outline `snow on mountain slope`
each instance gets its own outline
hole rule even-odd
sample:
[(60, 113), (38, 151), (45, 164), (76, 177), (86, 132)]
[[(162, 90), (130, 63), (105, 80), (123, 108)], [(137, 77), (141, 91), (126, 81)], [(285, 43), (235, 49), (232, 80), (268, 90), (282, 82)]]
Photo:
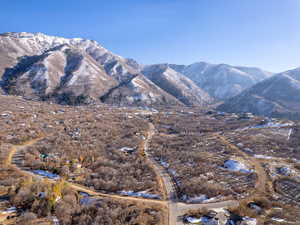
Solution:
[(128, 82), (125, 82), (120, 85), (119, 88), (113, 89), (109, 95), (103, 97), (103, 101), (111, 104), (116, 103), (121, 106), (126, 105), (134, 106), (151, 105), (158, 105), (162, 106), (169, 105), (184, 105), (180, 100), (169, 94), (156, 85), (148, 79), (142, 75), (138, 75), (133, 79)]
[(251, 88), (244, 91), (239, 95), (227, 100), (226, 102), (218, 107), (218, 110), (230, 112), (251, 112), (260, 115), (275, 117), (287, 117), (293, 119), (300, 119), (300, 68), (295, 69), (275, 75), (270, 78), (263, 81), (257, 84)]
[(104, 70), (98, 66), (95, 60), (84, 52), (62, 44), (61, 47), (54, 48), (53, 50), (49, 50), (42, 54), (37, 56), (31, 56), (23, 57), (16, 66), (11, 69), (6, 71), (3, 76), (3, 88), (10, 94), (16, 94), (35, 99), (43, 99), (55, 96), (60, 102), (69, 103), (64, 101), (61, 96), (71, 96), (75, 99), (82, 98), (88, 98), (96, 100), (99, 95), (102, 95), (118, 83), (113, 78), (106, 74)]
[[(149, 67), (143, 67), (132, 59), (126, 59), (111, 52), (103, 47), (95, 41), (78, 38), (69, 39), (60, 37), (50, 36), (40, 33), (32, 33), (23, 32), (19, 33), (8, 33), (0, 34), (0, 83), (2, 88), (6, 93), (22, 95), (30, 98), (41, 99), (50, 99), (63, 103), (69, 104), (80, 102), (100, 101), (115, 104), (166, 104), (205, 105), (213, 100), (210, 96), (218, 100), (224, 100), (236, 95), (269, 76), (269, 73), (256, 68), (240, 67), (233, 67), (225, 64), (217, 65), (200, 62), (188, 66), (182, 65), (156, 65)], [(147, 76), (142, 75), (142, 70)]]
[(192, 81), (183, 75), (170, 68), (168, 64), (159, 64), (155, 65), (147, 66), (141, 72), (154, 83), (165, 91), (171, 95), (175, 97), (185, 105), (206, 105), (213, 101), (208, 94), (200, 88)]
[[(0, 35), (0, 77), (2, 77), (1, 86), (7, 93), (22, 95), (29, 98), (40, 99), (46, 100), (50, 98), (61, 103), (68, 104), (88, 103), (92, 101), (98, 101), (100, 98), (104, 102), (108, 101), (113, 104), (129, 103), (132, 104), (138, 103), (139, 105), (148, 103), (167, 104), (179, 103), (179, 101), (158, 87), (154, 87), (152, 82), (140, 74), (140, 69), (138, 64), (134, 60), (122, 58), (122, 57), (112, 53), (100, 45), (95, 41), (76, 38), (70, 39), (45, 35), (41, 33), (6, 33)], [(134, 80), (143, 79), (145, 89), (139, 89), (129, 84)], [(120, 88), (123, 90), (126, 85), (126, 94), (116, 90)], [(118, 92), (120, 96), (116, 98), (109, 96)], [(139, 94), (143, 98), (136, 98)], [(124, 101), (127, 97), (131, 101)], [(111, 102), (112, 98), (116, 102)]]
[[(112, 53), (100, 45), (96, 41), (77, 38), (69, 39), (60, 37), (50, 36), (40, 33), (32, 33), (23, 32), (19, 33), (7, 33), (0, 35), (0, 55), (7, 58), (5, 65), (13, 66), (16, 62), (17, 58), (25, 55), (29, 56), (34, 55), (39, 55), (50, 49), (54, 48), (61, 45), (66, 44), (73, 47), (78, 48), (84, 51), (88, 54), (101, 65), (105, 65), (106, 72), (111, 75), (121, 80), (120, 76), (125, 75), (129, 72), (136, 73), (137, 71), (131, 67), (126, 64), (127, 60), (117, 55)], [(3, 67), (1, 66), (0, 74), (3, 70)]]
[(210, 94), (210, 95), (218, 100), (224, 100), (232, 97), (237, 95), (246, 89), (252, 86), (258, 82), (263, 80), (272, 75), (271, 73), (261, 70), (257, 68), (245, 67), (236, 67), (224, 64), (211, 64), (204, 62), (199, 62), (187, 66), (181, 65), (177, 65), (171, 64), (170, 67), (179, 72), (183, 74), (193, 81), (201, 88)]

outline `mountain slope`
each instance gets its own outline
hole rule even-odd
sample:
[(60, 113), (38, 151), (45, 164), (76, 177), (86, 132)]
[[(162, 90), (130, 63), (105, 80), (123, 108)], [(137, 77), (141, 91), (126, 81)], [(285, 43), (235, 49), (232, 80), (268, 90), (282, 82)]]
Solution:
[(127, 105), (133, 106), (152, 105), (158, 105), (162, 106), (171, 105), (185, 105), (181, 101), (176, 98), (168, 93), (163, 91), (162, 89), (150, 81), (142, 75), (138, 75), (127, 82), (123, 82), (118, 88), (111, 89), (109, 95), (105, 95), (101, 97), (102, 101), (110, 104)]
[[(178, 100), (153, 84), (152, 82), (141, 74), (139, 66), (134, 60), (126, 59), (112, 53), (94, 41), (77, 38), (72, 39), (50, 36), (40, 33), (35, 34), (23, 32), (21, 33), (6, 33), (0, 35), (0, 77), (2, 77), (1, 85), (4, 91), (9, 94), (15, 94), (24, 96), (28, 98), (45, 100), (50, 99), (65, 104), (75, 104), (88, 103), (100, 100), (114, 104), (136, 104), (140, 105), (147, 104), (181, 104)], [(138, 88), (134, 86), (133, 82), (143, 84), (143, 88)], [(121, 87), (124, 92), (116, 90)], [(116, 98), (114, 93), (118, 93), (118, 97)]]
[(223, 104), (218, 107), (218, 110), (230, 112), (251, 112), (256, 114), (261, 115), (276, 117), (286, 117), (294, 119), (300, 119), (300, 68), (297, 69), (278, 74), (257, 84), (250, 89), (246, 90), (239, 95), (228, 100)]
[(33, 34), (33, 33), (22, 32), (20, 33), (6, 33), (0, 35), (0, 57), (6, 60), (1, 61), (0, 68), (0, 74), (3, 74), (5, 68), (14, 66), (17, 62), (19, 57), (25, 56), (40, 55), (46, 51), (55, 47), (66, 44), (68, 45), (86, 52), (89, 55), (97, 62), (105, 67), (105, 71), (110, 75), (119, 80), (125, 79), (127, 74), (131, 73), (133, 74), (137, 72), (134, 68), (127, 64), (128, 60), (121, 57), (117, 55), (112, 53), (100, 45), (95, 41), (82, 39), (78, 38), (69, 39), (60, 37), (50, 36), (40, 33)]
[(92, 98), (96, 100), (98, 96), (103, 94), (118, 83), (115, 80), (104, 72), (105, 71), (98, 66), (96, 61), (84, 52), (66, 45), (61, 45), (61, 46), (51, 49), (40, 55), (23, 57), (16, 66), (11, 69), (7, 69), (3, 76), (3, 88), (7, 93), (21, 95), (30, 98), (46, 99), (55, 96), (59, 102), (67, 104), (72, 102), (71, 95), (75, 102), (77, 98)]
[(179, 72), (183, 74), (193, 81), (201, 88), (207, 92), (213, 97), (218, 100), (224, 100), (232, 97), (237, 95), (246, 89), (265, 79), (272, 74), (257, 68), (245, 67), (236, 67), (224, 64), (211, 64), (203, 62), (199, 62), (187, 66), (171, 64), (170, 67)]
[(183, 75), (170, 68), (168, 64), (159, 64), (155, 65), (147, 66), (141, 72), (154, 83), (162, 89), (171, 95), (175, 97), (184, 104), (189, 106), (196, 105), (206, 105), (213, 101), (208, 94), (200, 88), (192, 81)]

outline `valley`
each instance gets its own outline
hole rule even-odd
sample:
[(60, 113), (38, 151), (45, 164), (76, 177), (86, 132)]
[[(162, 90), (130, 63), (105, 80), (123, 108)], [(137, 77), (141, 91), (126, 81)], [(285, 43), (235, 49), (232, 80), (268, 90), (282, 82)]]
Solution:
[(0, 35), (0, 179), (0, 225), (89, 225), (94, 224), (117, 225), (187, 225), (191, 224), (212, 225), (298, 225), (300, 220), (300, 197), (299, 193), (300, 175), (299, 69), (274, 74), (258, 68), (199, 62), (189, 65), (167, 64), (142, 65), (132, 59), (124, 58), (109, 51), (93, 40), (49, 36), (42, 33), (12, 32)]
[[(2, 224), (53, 224), (53, 219), (60, 224), (89, 224), (94, 220), (109, 224), (187, 224), (194, 218), (211, 218), (222, 217), (224, 224), (229, 221), (239, 224), (245, 218), (250, 218), (258, 224), (297, 224), (300, 215), (298, 189), (300, 180), (298, 132), (300, 125), (297, 121), (282, 120), (278, 119), (271, 124), (263, 121), (267, 118), (254, 116), (246, 118), (242, 115), (218, 112), (198, 107), (189, 108), (183, 107), (163, 108), (113, 107), (105, 105), (67, 106), (37, 101), (29, 101), (19, 97), (1, 95), (0, 104), (7, 106), (0, 112), (1, 120), (1, 155), (0, 186), (3, 209), (1, 213), (6, 219)], [(260, 211), (253, 210), (249, 205), (259, 205)], [(3, 211), (14, 207), (10, 214)]]

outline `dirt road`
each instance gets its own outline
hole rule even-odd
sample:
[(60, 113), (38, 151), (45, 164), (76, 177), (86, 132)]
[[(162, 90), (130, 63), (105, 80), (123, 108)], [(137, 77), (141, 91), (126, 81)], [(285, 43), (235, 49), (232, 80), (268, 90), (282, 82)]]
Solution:
[(153, 168), (156, 174), (161, 177), (162, 182), (163, 181), (165, 188), (169, 210), (169, 225), (179, 225), (184, 224), (178, 218), (186, 213), (190, 210), (197, 210), (205, 208), (208, 209), (227, 208), (237, 206), (239, 205), (238, 201), (233, 200), (231, 201), (224, 201), (215, 203), (199, 204), (188, 204), (179, 202), (176, 189), (176, 185), (166, 170), (166, 169), (161, 166), (148, 152), (150, 143), (152, 138), (155, 134), (155, 128), (153, 124), (149, 122), (149, 129), (147, 139), (146, 139), (144, 148), (145, 154), (148, 159), (153, 166)]
[[(70, 182), (65, 181), (70, 187), (77, 191), (81, 192), (85, 192), (93, 197), (98, 198), (111, 198), (116, 200), (125, 201), (132, 201), (145, 203), (152, 204), (158, 204), (162, 206), (162, 208), (167, 208), (168, 213), (167, 220), (165, 224), (173, 225), (177, 225), (184, 224), (178, 218), (190, 210), (194, 210), (206, 208), (207, 209), (226, 208), (236, 206), (238, 206), (238, 201), (224, 201), (215, 203), (199, 204), (189, 204), (178, 202), (178, 198), (176, 193), (176, 186), (171, 177), (168, 173), (148, 152), (150, 143), (152, 138), (155, 134), (155, 128), (153, 124), (149, 122), (149, 129), (147, 133), (147, 136), (143, 144), (143, 153), (146, 159), (149, 164), (153, 169), (156, 174), (164, 192), (164, 196), (163, 200), (149, 199), (136, 197), (126, 196), (115, 194), (106, 194), (92, 190), (90, 188), (77, 184)], [(13, 145), (9, 153), (6, 161), (7, 165), (12, 165), (26, 176), (30, 176), (39, 179), (45, 179), (49, 182), (57, 182), (57, 180), (51, 180), (32, 173), (23, 168), (20, 163), (22, 156), (18, 153), (22, 150), (28, 147), (33, 145), (44, 138), (42, 136), (41, 138), (37, 138), (27, 142), (21, 145)], [(258, 186), (264, 186), (263, 180), (264, 176), (262, 174), (259, 180), (262, 182), (259, 182)], [(229, 145), (231, 144), (222, 137), (219, 137), (225, 142)], [(259, 165), (255, 164), (256, 169), (260, 169)], [(233, 148), (235, 146), (230, 146)]]
[(267, 175), (264, 169), (259, 161), (255, 158), (250, 156), (241, 150), (236, 146), (228, 141), (225, 137), (219, 134), (216, 134), (222, 142), (230, 148), (238, 153), (243, 156), (243, 158), (253, 166), (258, 177), (256, 182), (255, 189), (255, 193), (264, 193), (266, 192), (267, 180)]

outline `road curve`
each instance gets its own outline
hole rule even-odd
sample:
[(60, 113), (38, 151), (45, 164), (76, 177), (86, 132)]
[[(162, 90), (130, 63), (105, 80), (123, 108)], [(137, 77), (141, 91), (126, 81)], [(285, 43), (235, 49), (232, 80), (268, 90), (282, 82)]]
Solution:
[(149, 123), (149, 129), (146, 141), (145, 142), (144, 149), (146, 157), (151, 164), (156, 174), (161, 177), (161, 181), (162, 179), (164, 184), (167, 197), (168, 204), (169, 210), (169, 215), (168, 217), (169, 221), (169, 225), (179, 225), (184, 224), (179, 219), (179, 217), (185, 214), (191, 210), (197, 210), (205, 208), (209, 210), (212, 209), (235, 207), (239, 205), (239, 201), (233, 200), (225, 201), (213, 203), (199, 204), (190, 204), (179, 202), (176, 189), (176, 185), (175, 183), (167, 171), (148, 153), (149, 147), (150, 142), (156, 131), (154, 125), (151, 123)]
[[(91, 196), (106, 197), (122, 200), (126, 200), (139, 201), (160, 204), (166, 204), (166, 202), (161, 200), (142, 198), (127, 196), (115, 194), (107, 194), (95, 191), (85, 186), (70, 182), (66, 181), (65, 182), (66, 184), (75, 190), (81, 192), (85, 192), (91, 195)], [(54, 183), (58, 181), (42, 177), (39, 175), (33, 173), (23, 168), (22, 167), (18, 162), (20, 158), (19, 152), (27, 147), (28, 147), (36, 143), (43, 138), (38, 138), (26, 143), (23, 145), (13, 145), (11, 149), (7, 160), (9, 164), (12, 164), (17, 169), (25, 175), (28, 176), (34, 177), (38, 179), (42, 179), (49, 180), (47, 181)]]
[[(176, 191), (176, 187), (172, 179), (168, 173), (148, 152), (150, 143), (152, 138), (155, 134), (155, 128), (153, 124), (149, 122), (149, 130), (146, 138), (143, 144), (143, 151), (145, 155), (145, 158), (154, 171), (161, 181), (165, 192), (165, 198), (162, 200), (150, 199), (138, 197), (125, 196), (116, 194), (106, 194), (99, 192), (93, 190), (87, 187), (81, 185), (66, 181), (69, 186), (75, 190), (81, 192), (85, 192), (96, 198), (111, 198), (117, 200), (142, 202), (152, 204), (158, 204), (164, 207), (168, 208), (168, 222), (165, 221), (165, 224), (174, 225), (179, 225), (183, 223), (177, 219), (186, 213), (190, 210), (197, 210), (205, 208), (209, 210), (212, 209), (233, 207), (239, 205), (238, 201), (232, 200), (213, 203), (199, 204), (190, 204), (178, 202)], [(35, 178), (48, 180), (48, 182), (54, 183), (58, 181), (54, 180), (51, 180), (32, 173), (26, 170), (19, 165), (20, 156), (19, 152), (24, 149), (28, 147), (33, 145), (45, 137), (40, 137), (24, 143), (20, 145), (13, 145), (11, 148), (6, 161), (6, 165), (12, 165), (18, 170), (26, 176), (36, 177)]]

